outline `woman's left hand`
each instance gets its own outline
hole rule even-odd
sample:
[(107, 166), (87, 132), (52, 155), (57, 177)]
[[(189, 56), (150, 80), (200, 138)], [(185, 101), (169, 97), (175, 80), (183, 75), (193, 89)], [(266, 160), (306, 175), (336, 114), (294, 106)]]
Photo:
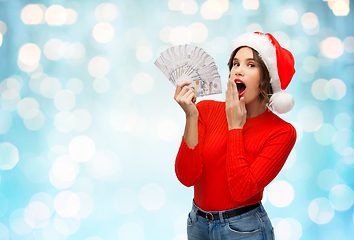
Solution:
[(236, 129), (242, 129), (246, 121), (247, 109), (246, 111), (244, 96), (239, 99), (239, 95), (236, 84), (233, 80), (229, 79), (227, 84), (226, 97), (225, 103), (226, 113), (228, 124), (228, 128), (229, 130)]

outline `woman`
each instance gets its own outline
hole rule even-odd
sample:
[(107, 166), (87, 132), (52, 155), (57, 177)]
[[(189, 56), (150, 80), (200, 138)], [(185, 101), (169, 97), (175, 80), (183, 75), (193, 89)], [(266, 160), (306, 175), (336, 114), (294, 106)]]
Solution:
[(181, 183), (187, 186), (194, 186), (194, 198), (192, 210), (189, 214), (187, 222), (188, 239), (274, 239), (273, 227), (261, 202), (264, 189), (279, 173), (295, 143), (296, 137), (296, 132), (293, 126), (280, 118), (271, 111), (268, 106), (281, 114), (291, 110), (294, 104), (294, 100), (291, 95), (283, 91), (290, 82), (294, 72), (294, 59), (291, 53), (280, 46), (272, 35), (255, 32), (242, 35), (233, 41), (230, 53), (229, 66), (230, 72), (227, 88), (225, 102), (220, 102), (208, 100), (195, 104), (196, 98), (195, 92), (187, 86), (190, 82), (182, 82), (176, 88), (175, 99), (185, 112), (186, 116), (185, 132), (176, 159), (175, 166), (176, 174)]

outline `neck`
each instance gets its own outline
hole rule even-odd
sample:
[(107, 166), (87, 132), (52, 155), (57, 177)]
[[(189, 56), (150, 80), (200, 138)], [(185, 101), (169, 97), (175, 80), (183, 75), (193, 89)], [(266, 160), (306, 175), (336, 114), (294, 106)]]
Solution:
[(260, 115), (265, 112), (266, 108), (266, 104), (263, 102), (259, 102), (257, 101), (250, 104), (246, 105), (247, 114), (247, 118), (252, 118)]

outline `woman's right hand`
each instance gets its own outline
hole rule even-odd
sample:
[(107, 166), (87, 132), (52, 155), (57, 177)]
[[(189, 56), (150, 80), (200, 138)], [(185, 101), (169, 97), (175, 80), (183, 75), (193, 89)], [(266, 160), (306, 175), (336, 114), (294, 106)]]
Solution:
[(195, 104), (196, 100), (196, 94), (194, 90), (188, 86), (186, 86), (190, 84), (193, 82), (186, 80), (177, 84), (176, 90), (175, 93), (174, 98), (179, 105), (181, 106), (185, 113), (187, 118), (192, 117), (198, 117), (198, 111)]

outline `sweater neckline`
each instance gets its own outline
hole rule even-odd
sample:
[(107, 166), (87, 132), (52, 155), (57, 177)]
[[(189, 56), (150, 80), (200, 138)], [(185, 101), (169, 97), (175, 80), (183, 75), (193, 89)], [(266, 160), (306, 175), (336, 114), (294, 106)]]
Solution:
[(247, 126), (251, 126), (259, 123), (262, 122), (264, 123), (268, 118), (269, 116), (272, 112), (268, 107), (263, 113), (255, 117), (251, 118), (247, 118), (246, 121), (245, 125)]

